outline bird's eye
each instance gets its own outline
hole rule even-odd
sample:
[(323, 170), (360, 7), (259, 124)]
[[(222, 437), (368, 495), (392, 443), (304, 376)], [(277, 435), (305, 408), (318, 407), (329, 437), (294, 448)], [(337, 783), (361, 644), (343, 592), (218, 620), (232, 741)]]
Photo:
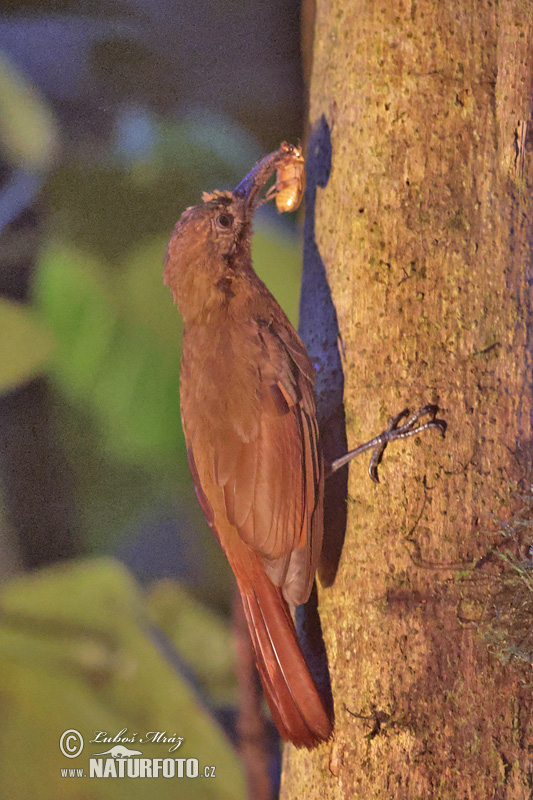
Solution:
[(218, 226), (224, 229), (228, 229), (232, 227), (234, 220), (233, 215), (228, 213), (220, 213), (216, 219), (216, 222)]

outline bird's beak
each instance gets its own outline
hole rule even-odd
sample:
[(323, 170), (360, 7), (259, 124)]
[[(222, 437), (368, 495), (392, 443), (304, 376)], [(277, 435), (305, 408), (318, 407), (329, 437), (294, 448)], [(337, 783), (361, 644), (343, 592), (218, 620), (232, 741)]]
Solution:
[(252, 215), (261, 202), (259, 195), (269, 179), (274, 172), (278, 163), (286, 154), (286, 146), (284, 142), (279, 149), (269, 154), (259, 161), (233, 191), (234, 196), (243, 198), (246, 202), (246, 209)]

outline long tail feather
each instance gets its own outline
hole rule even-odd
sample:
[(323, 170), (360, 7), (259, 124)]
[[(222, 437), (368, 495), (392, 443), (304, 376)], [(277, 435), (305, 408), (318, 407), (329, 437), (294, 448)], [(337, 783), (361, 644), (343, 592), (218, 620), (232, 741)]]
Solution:
[(238, 578), (244, 609), (250, 632), (259, 672), (267, 700), (274, 720), (282, 737), (296, 745), (312, 748), (331, 737), (332, 725), (299, 646), (297, 635), (288, 606), (279, 588), (275, 587), (258, 564), (252, 573)]

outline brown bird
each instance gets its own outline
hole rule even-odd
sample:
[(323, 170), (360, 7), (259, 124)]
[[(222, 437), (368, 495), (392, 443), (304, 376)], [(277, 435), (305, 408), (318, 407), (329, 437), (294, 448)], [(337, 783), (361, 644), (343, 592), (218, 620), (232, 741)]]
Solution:
[(204, 194), (204, 204), (186, 209), (176, 226), (168, 246), (164, 276), (184, 321), (181, 373), (181, 411), (190, 468), (202, 509), (235, 574), (252, 640), (257, 665), (271, 713), (282, 737), (298, 746), (313, 747), (331, 736), (332, 724), (302, 654), (289, 608), (305, 602), (309, 597), (322, 545), (322, 514), (324, 471), (317, 426), (314, 392), (314, 370), (304, 346), (284, 312), (252, 268), (251, 243), (253, 213), (261, 203), (259, 192), (287, 154), (286, 144), (257, 164), (235, 191)]
[[(285, 176), (294, 166), (296, 148), (286, 143), (260, 161), (233, 192), (215, 192), (203, 195), (204, 204), (186, 209), (176, 226), (167, 249), (164, 276), (184, 321), (181, 372), (181, 411), (190, 468), (201, 507), (234, 572), (241, 596), (261, 680), (272, 715), (282, 738), (309, 749), (330, 737), (333, 725), (301, 652), (290, 610), (309, 598), (322, 547), (324, 468), (316, 417), (313, 367), (303, 343), (275, 299), (253, 270), (251, 252), (252, 216), (262, 201), (259, 194), (274, 171)], [(444, 422), (435, 419), (436, 406), (426, 406), (400, 425), (407, 411), (395, 416), (384, 433), (333, 462), (327, 472), (340, 468), (356, 455), (372, 448), (370, 476), (377, 481), (377, 465), (388, 442), (434, 427), (444, 430)], [(420, 417), (429, 414), (432, 420), (417, 426)]]

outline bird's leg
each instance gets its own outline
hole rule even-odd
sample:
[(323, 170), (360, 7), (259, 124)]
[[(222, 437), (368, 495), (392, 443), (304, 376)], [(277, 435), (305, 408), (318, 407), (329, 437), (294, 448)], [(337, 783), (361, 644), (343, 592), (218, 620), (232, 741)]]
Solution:
[[(381, 460), (386, 447), (390, 442), (412, 436), (432, 428), (437, 428), (444, 437), (446, 426), (445, 420), (435, 418), (439, 407), (435, 405), (426, 405), (409, 417), (409, 408), (405, 409), (394, 417), (389, 420), (388, 427), (384, 432), (337, 459), (331, 463), (327, 476), (335, 472), (360, 454), (369, 450), (373, 450), (369, 466), (369, 475), (374, 482), (379, 483), (377, 468)], [(430, 416), (429, 420), (424, 423), (418, 423), (423, 416)], [(408, 416), (408, 419), (403, 424), (399, 423)]]

